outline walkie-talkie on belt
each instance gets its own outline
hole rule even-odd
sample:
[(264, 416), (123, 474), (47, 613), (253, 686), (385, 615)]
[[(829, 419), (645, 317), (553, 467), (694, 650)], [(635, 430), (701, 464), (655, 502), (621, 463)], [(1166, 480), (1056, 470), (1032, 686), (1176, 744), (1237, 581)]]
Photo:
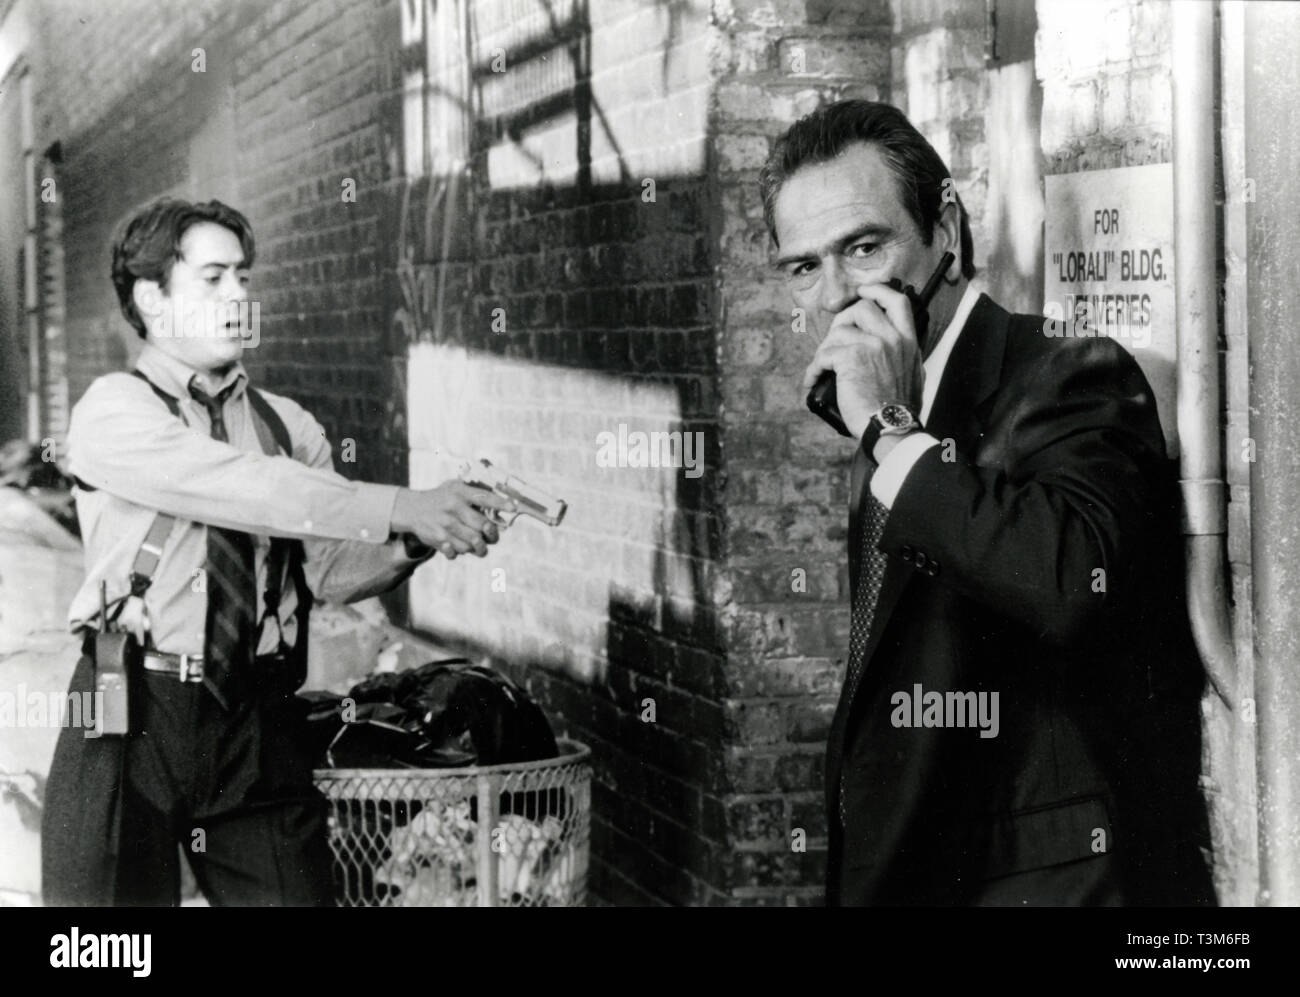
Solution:
[[(903, 286), (897, 278), (892, 278), (885, 284), (892, 289), (904, 293), (912, 307), (915, 330), (919, 340), (925, 336), (928, 328), (928, 305), (937, 291), (945, 274), (956, 257), (952, 252), (945, 252), (936, 269), (918, 294), (911, 285)], [(820, 375), (807, 397), (807, 407), (825, 421), (841, 435), (847, 437), (852, 435), (843, 421), (837, 405), (835, 372), (828, 369)]]
[(127, 734), (129, 729), (128, 688), (128, 673), (138, 662), (140, 648), (133, 633), (128, 630), (111, 631), (107, 607), (106, 582), (101, 582), (100, 601), (100, 628), (95, 637), (95, 685), (95, 713), (93, 730), (86, 731), (86, 737), (119, 736)]

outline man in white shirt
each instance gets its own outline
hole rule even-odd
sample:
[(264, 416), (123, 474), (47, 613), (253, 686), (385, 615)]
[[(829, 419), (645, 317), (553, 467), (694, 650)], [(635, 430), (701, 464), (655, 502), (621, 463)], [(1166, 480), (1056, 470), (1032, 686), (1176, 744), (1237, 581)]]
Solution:
[(69, 611), (70, 628), (86, 636), (71, 691), (93, 690), (95, 634), (107, 626), (99, 616), (101, 583), (107, 587), (110, 623), (134, 631), (144, 655), (127, 670), (132, 725), (126, 736), (87, 737), (70, 727), (62, 730), (48, 780), (42, 836), (43, 893), (46, 905), (159, 905), (179, 902), (178, 843), (213, 905), (325, 905), (332, 897), (323, 800), (312, 785), (312, 763), (301, 742), (303, 718), (291, 694), (304, 679), (309, 606), (315, 597), (348, 602), (393, 588), (435, 553), (484, 556), (499, 534), (485, 512), (513, 508), (509, 501), (453, 479), (427, 491), (346, 479), (334, 470), (330, 444), (318, 422), (295, 401), (251, 388), (240, 356), (261, 337), (246, 291), (255, 245), (245, 216), (223, 204), (161, 199), (134, 215), (114, 242), (112, 276), (124, 316), (146, 342), (134, 371), (107, 374), (93, 382), (73, 410), (67, 443), (86, 555), (87, 576)]
[[(777, 140), (760, 179), (767, 221), (793, 299), (823, 339), (804, 376), (804, 390), (833, 370), (842, 420), (855, 441), (849, 548), (853, 616), (844, 687), (828, 744), (826, 779), (828, 823), (827, 898), (830, 904), (1209, 904), (1214, 899), (1203, 857), (1208, 825), (1199, 791), (1199, 698), (1204, 676), (1186, 621), (1177, 493), (1150, 387), (1132, 357), (1110, 340), (1053, 337), (1041, 317), (1012, 315), (973, 288), (973, 239), (946, 165), (900, 111), (885, 104), (846, 100), (808, 115)], [(919, 330), (907, 297), (885, 285), (891, 279), (920, 288), (951, 251), (954, 258)]]

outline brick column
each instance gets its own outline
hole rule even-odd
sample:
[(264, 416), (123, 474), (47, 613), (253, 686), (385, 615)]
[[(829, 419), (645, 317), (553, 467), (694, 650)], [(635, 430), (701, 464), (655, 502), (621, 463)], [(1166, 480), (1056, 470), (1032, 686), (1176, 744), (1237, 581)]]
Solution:
[(726, 549), (724, 580), (717, 596), (727, 638), (725, 779), (720, 797), (706, 811), (711, 827), (729, 843), (724, 887), (731, 901), (751, 903), (819, 903), (825, 871), (825, 826), (821, 778), (826, 739), (839, 688), (848, 638), (846, 537), (848, 464), (852, 448), (807, 411), (799, 387), (800, 374), (816, 348), (812, 337), (794, 329), (788, 291), (771, 270), (756, 176), (774, 136), (820, 103), (844, 97), (888, 99), (890, 71), (890, 14), (887, 4), (854, 2), (735, 3), (719, 7), (714, 53), (717, 91), (711, 117), (720, 217), (718, 257), (721, 297), (718, 327), (726, 483), (723, 494)]

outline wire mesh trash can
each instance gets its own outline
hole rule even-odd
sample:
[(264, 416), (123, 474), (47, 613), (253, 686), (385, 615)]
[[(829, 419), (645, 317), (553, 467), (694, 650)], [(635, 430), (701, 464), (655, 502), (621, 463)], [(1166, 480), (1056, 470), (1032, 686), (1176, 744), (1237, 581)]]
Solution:
[(560, 757), (531, 762), (445, 769), (322, 769), (315, 771), (315, 784), (329, 802), (329, 836), (333, 859), (336, 902), (341, 906), (582, 906), (586, 897), (590, 825), (590, 750), (578, 742), (559, 739)]

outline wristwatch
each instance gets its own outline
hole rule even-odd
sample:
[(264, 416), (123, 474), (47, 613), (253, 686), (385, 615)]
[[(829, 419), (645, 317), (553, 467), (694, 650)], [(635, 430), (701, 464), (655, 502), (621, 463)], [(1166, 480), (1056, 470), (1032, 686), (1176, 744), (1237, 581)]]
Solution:
[(902, 436), (921, 428), (920, 422), (911, 410), (905, 404), (897, 402), (887, 402), (871, 416), (861, 440), (861, 445), (867, 455), (874, 461), (874, 447), (882, 436)]

